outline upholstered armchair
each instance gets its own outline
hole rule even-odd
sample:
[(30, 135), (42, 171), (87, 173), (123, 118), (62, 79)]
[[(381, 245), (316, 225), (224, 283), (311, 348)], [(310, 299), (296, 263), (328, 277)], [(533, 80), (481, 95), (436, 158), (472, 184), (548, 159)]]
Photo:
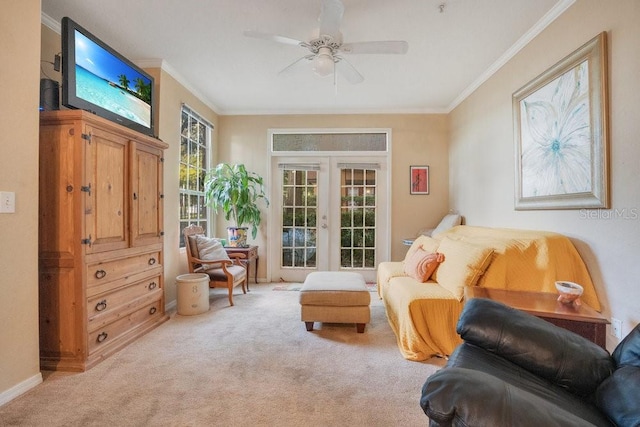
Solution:
[(205, 273), (210, 277), (209, 288), (228, 288), (229, 305), (233, 306), (233, 290), (236, 286), (241, 285), (243, 293), (246, 294), (247, 276), (246, 269), (239, 260), (246, 257), (241, 253), (227, 254), (219, 239), (205, 237), (203, 228), (195, 225), (191, 225), (182, 230), (184, 235), (188, 266), (190, 273)]

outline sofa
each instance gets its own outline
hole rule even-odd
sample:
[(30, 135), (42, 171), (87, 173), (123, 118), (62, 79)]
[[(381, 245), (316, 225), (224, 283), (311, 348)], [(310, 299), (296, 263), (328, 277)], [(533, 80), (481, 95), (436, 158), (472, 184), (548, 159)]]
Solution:
[(420, 405), (427, 416), (431, 427), (456, 426), (536, 426), (640, 426), (640, 324), (615, 348), (612, 354), (580, 336), (533, 316), (488, 299), (472, 298), (465, 306), (457, 326), (458, 331), (464, 341), (452, 354), (445, 367), (430, 376), (423, 385)]
[[(462, 342), (455, 329), (464, 304), (464, 290), (466, 286), (477, 286), (512, 290), (548, 292), (556, 293), (555, 282), (560, 280), (579, 283), (585, 288), (581, 300), (599, 312), (601, 307), (590, 275), (576, 248), (566, 236), (553, 232), (496, 228), (459, 225), (432, 236), (419, 236), (408, 250), (404, 260), (379, 263), (377, 270), (377, 283), (378, 293), (385, 306), (387, 318), (396, 336), (399, 350), (407, 360), (422, 361), (434, 356), (447, 357)], [(416, 267), (415, 259), (423, 256), (425, 260), (433, 253), (443, 254), (441, 262), (431, 257), (437, 265), (431, 265), (424, 270), (433, 270), (428, 278), (415, 275), (416, 271), (408, 271), (408, 265)], [(417, 267), (426, 267), (418, 262)]]

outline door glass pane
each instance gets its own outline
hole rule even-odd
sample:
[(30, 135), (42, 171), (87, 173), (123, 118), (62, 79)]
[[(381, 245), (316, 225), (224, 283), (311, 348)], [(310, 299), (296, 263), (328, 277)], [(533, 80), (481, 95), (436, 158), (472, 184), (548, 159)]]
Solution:
[(317, 203), (317, 171), (291, 170), (282, 170), (283, 193), (282, 206), (282, 241), (281, 268), (289, 267), (312, 268), (316, 267)]
[(341, 170), (341, 204), (340, 208), (341, 220), (340, 238), (341, 244), (341, 268), (375, 268), (375, 262), (376, 190), (376, 170), (346, 168)]
[(293, 208), (283, 208), (282, 219), (282, 224), (284, 227), (289, 226), (293, 226), (294, 221)]
[(287, 248), (283, 248), (282, 253), (282, 259), (281, 263), (282, 267), (289, 267), (293, 266), (293, 262), (292, 249)]
[(305, 261), (305, 250), (303, 249), (294, 249), (294, 267), (304, 267), (306, 266)]
[(294, 204), (294, 187), (292, 186), (285, 186), (285, 188), (283, 188), (283, 206), (293, 206)]
[(311, 249), (307, 249), (306, 262), (307, 267), (310, 268), (316, 267), (316, 252), (315, 248), (313, 249), (309, 248)]

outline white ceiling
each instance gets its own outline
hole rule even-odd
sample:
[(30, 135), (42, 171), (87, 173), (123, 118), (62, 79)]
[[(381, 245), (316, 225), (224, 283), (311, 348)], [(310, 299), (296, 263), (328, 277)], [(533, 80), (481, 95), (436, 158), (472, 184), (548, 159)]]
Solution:
[(350, 55), (346, 58), (365, 78), (363, 83), (352, 85), (339, 76), (335, 87), (332, 77), (321, 78), (313, 74), (309, 61), (302, 61), (292, 73), (279, 74), (280, 70), (309, 52), (305, 48), (245, 37), (242, 31), (251, 30), (277, 34), (305, 41), (311, 39), (317, 27), (322, 0), (42, 0), (43, 23), (59, 31), (60, 18), (68, 16), (126, 57), (143, 66), (161, 66), (220, 114), (383, 113), (414, 113), (448, 112), (554, 19), (572, 4), (573, 0), (343, 0), (345, 11), (341, 29), (345, 42), (385, 40), (405, 40), (410, 44), (407, 55)]

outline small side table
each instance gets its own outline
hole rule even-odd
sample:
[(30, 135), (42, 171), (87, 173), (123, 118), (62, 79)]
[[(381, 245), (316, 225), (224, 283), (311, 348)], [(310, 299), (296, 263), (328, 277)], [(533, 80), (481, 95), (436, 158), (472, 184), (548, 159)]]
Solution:
[(557, 301), (558, 294), (541, 292), (519, 291), (478, 287), (465, 287), (465, 299), (474, 298), (485, 298), (497, 301), (545, 320), (555, 325), (573, 332), (585, 338), (606, 349), (606, 325), (610, 323), (605, 317), (583, 302), (580, 306), (563, 304)]
[(255, 261), (255, 267), (254, 280), (257, 285), (258, 265), (259, 265), (258, 246), (256, 245), (246, 247), (225, 247), (225, 251), (229, 254), (236, 253), (240, 253), (245, 254), (246, 258), (242, 260), (247, 270), (247, 290), (249, 290), (249, 279), (251, 271), (251, 264), (254, 259)]

